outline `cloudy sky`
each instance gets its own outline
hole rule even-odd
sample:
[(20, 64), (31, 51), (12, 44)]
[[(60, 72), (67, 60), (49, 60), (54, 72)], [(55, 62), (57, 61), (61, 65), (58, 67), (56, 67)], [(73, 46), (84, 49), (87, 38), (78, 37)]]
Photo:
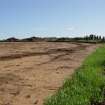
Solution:
[(47, 37), (45, 36), (52, 37), (50, 36), (67, 37), (82, 36), (87, 34), (91, 34), (91, 33), (105, 36), (105, 0), (0, 0), (0, 38), (15, 37), (21, 38), (24, 37), (34, 36), (38, 36)]

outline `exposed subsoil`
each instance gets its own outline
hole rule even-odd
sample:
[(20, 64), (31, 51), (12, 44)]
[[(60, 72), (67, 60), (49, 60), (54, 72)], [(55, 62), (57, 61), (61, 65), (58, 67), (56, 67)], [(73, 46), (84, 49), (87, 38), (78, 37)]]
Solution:
[(94, 51), (97, 46), (98, 45), (90, 44), (85, 44), (71, 43), (43, 42), (29, 42), (21, 43), (23, 42), (14, 43), (16, 42), (12, 43), (0, 43), (0, 105), (41, 105), (43, 104), (43, 100), (50, 95), (52, 95), (58, 88), (62, 86), (64, 79), (67, 78), (72, 75), (75, 69), (79, 67), (82, 63), (82, 62), (88, 55)]

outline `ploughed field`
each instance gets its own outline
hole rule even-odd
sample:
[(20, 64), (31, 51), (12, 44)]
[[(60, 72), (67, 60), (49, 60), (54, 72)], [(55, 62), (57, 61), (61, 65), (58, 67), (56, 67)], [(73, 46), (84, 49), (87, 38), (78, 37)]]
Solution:
[(69, 76), (73, 74), (74, 70), (80, 66), (85, 58), (96, 49), (97, 45), (93, 44), (76, 43), (56, 42), (12, 42), (10, 43), (0, 43), (0, 105), (41, 105), (43, 104), (43, 100), (54, 93), (57, 89), (62, 86), (64, 79), (69, 77)]

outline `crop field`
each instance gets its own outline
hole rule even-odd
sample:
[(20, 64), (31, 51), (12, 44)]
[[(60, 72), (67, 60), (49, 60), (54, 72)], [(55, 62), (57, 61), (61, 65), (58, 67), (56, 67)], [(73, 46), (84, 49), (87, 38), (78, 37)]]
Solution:
[[(92, 103), (99, 102), (103, 101), (103, 94), (101, 90), (103, 90), (104, 84), (103, 85), (104, 79), (104, 71), (103, 66), (104, 68), (105, 54), (105, 50), (102, 48), (99, 49), (84, 61), (84, 59), (94, 51), (100, 45), (92, 44), (81, 43), (59, 42), (1, 42), (0, 45), (0, 105), (44, 105), (57, 105), (90, 105), (90, 101)], [(76, 69), (81, 66), (82, 64), (82, 68)], [(73, 72), (76, 70), (76, 73)]]

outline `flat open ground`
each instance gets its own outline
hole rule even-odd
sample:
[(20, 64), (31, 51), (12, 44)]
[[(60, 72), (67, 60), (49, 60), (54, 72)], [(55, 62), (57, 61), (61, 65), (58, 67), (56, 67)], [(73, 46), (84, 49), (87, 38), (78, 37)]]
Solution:
[(68, 43), (42, 42), (26, 42), (24, 43), (21, 42), (17, 43), (0, 43), (0, 105), (42, 105), (44, 99), (55, 92), (60, 86), (62, 86), (64, 79), (70, 76), (74, 71), (77, 68), (82, 64), (82, 62), (86, 57), (88, 55), (95, 50), (96, 46), (97, 45), (90, 44)]

